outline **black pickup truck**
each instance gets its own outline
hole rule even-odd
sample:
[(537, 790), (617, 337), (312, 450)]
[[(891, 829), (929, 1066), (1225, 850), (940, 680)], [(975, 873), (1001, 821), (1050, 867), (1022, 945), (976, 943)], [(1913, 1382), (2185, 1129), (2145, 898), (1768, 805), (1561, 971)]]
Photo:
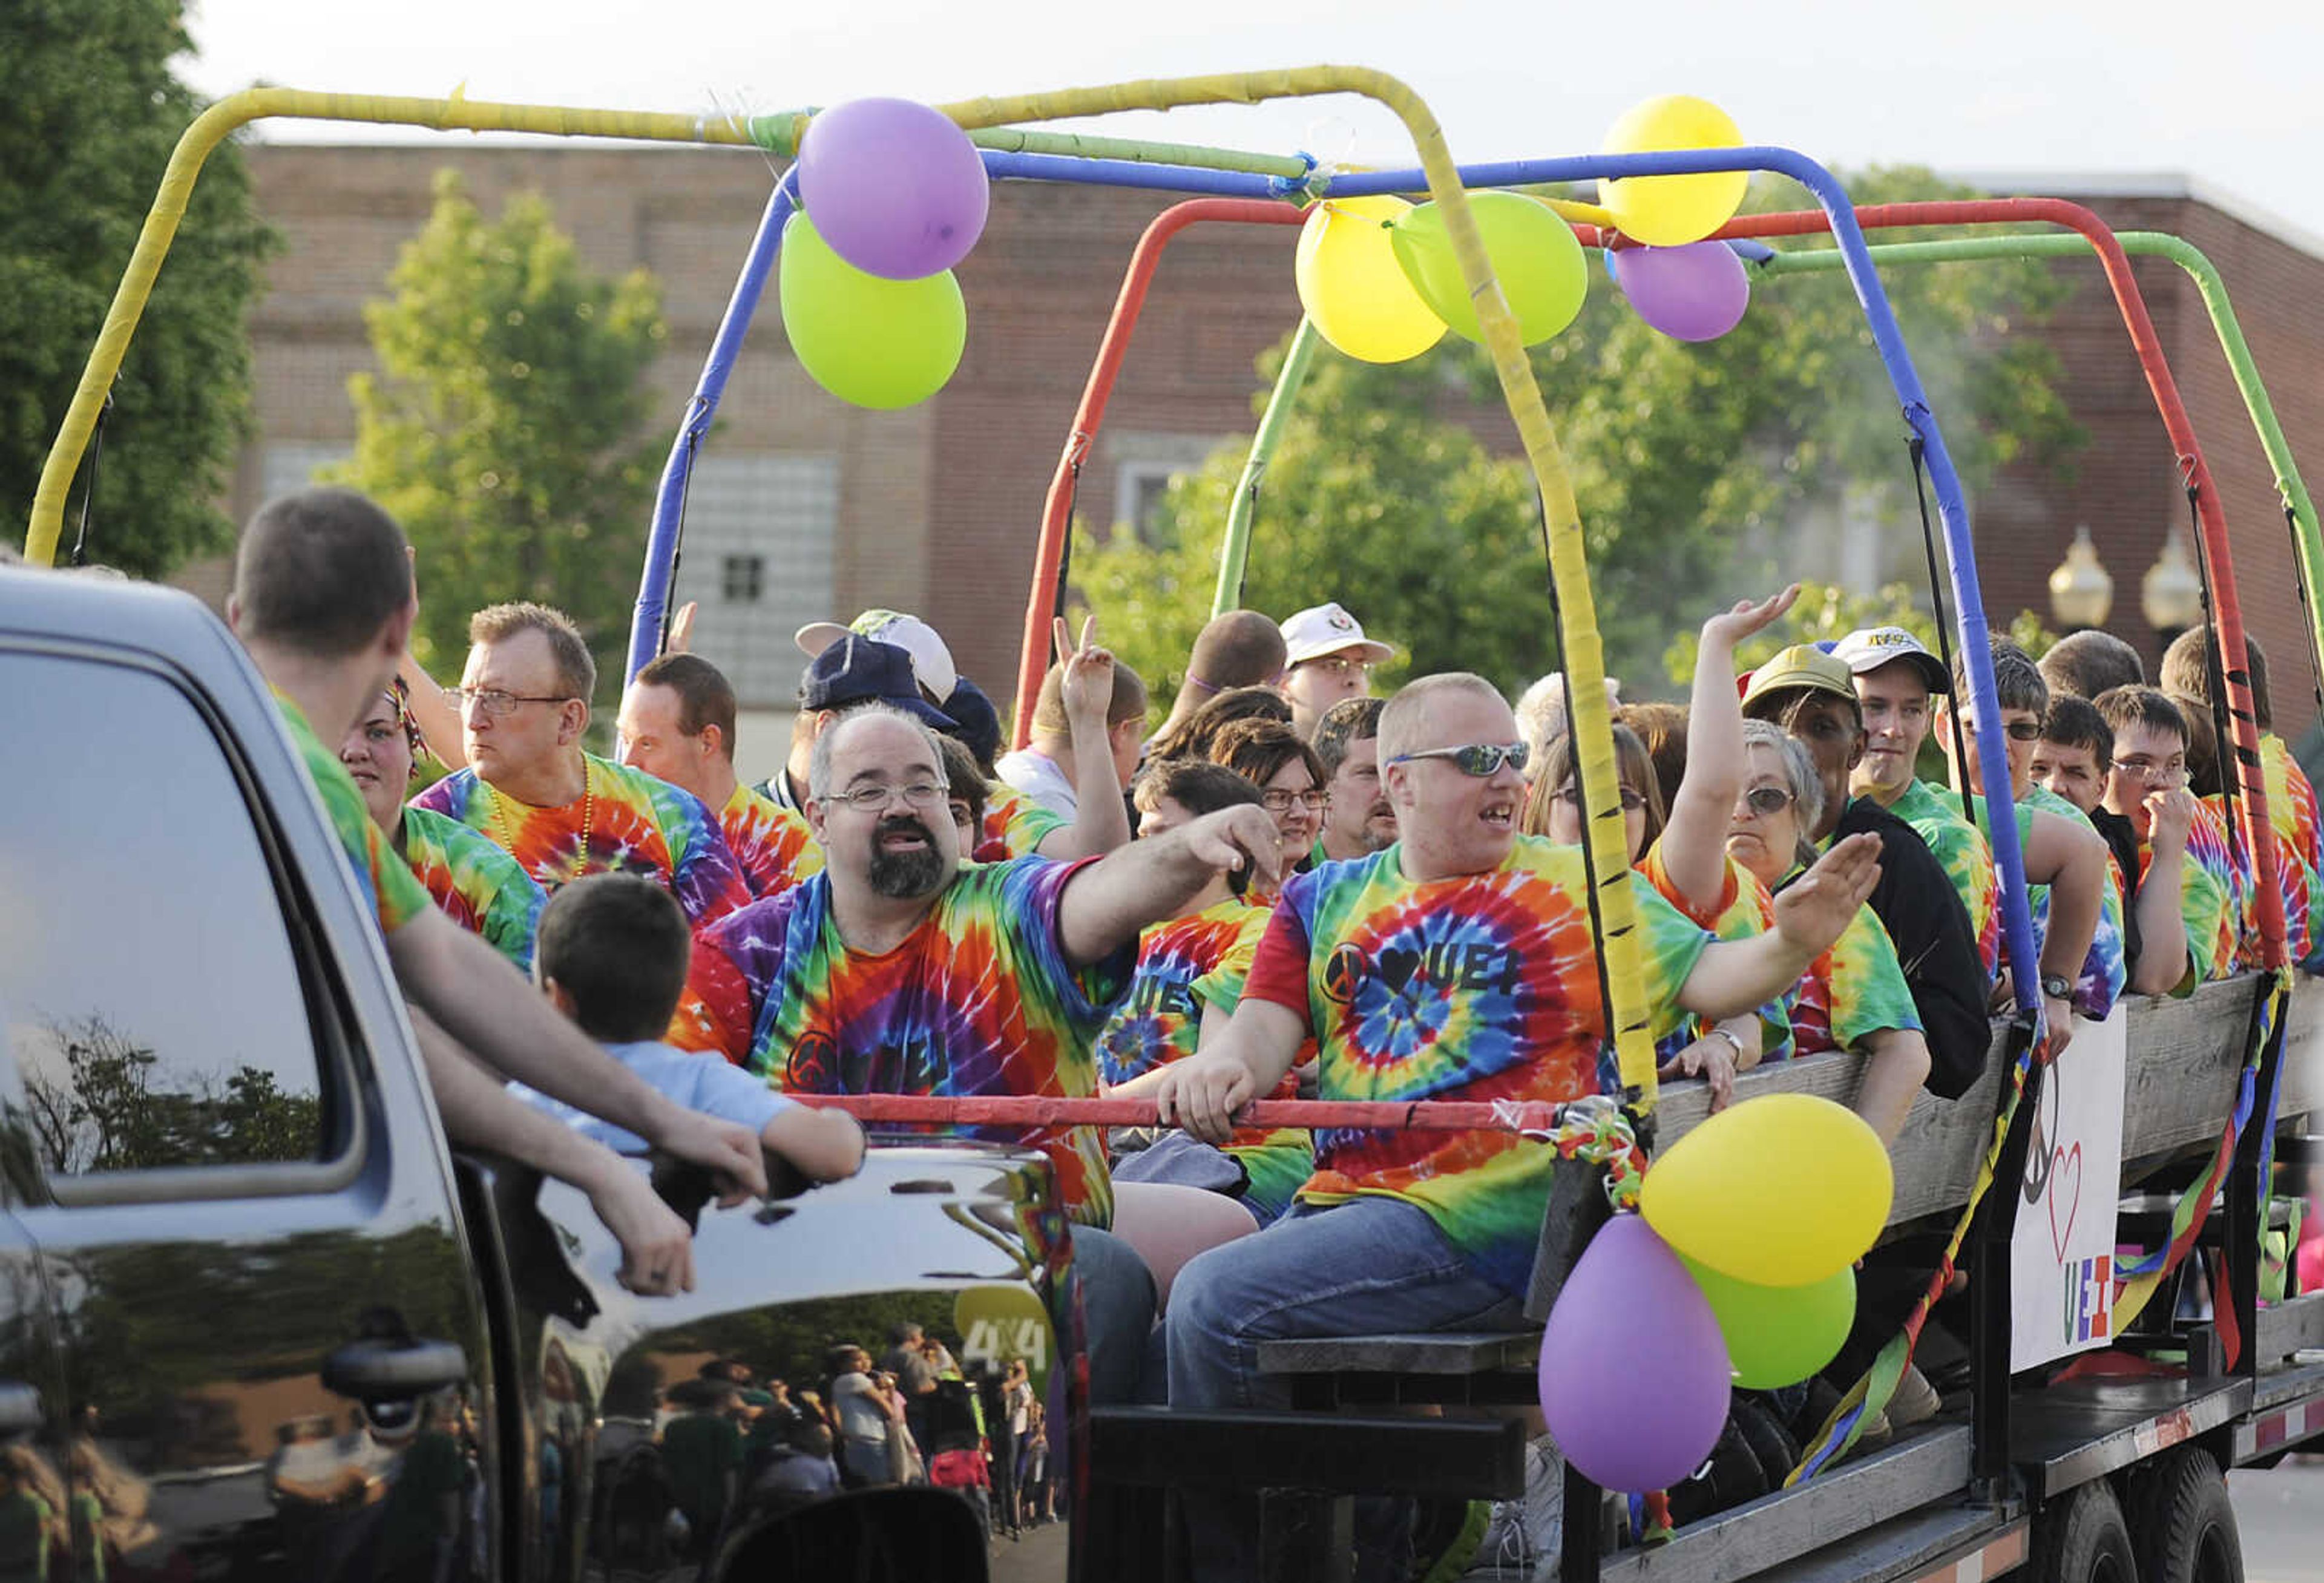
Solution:
[[(980, 1491), (928, 1485), (836, 1489), (761, 1432), (739, 1468), (727, 1433), (683, 1421), (751, 1410), (703, 1376), (730, 1359), (800, 1395), (825, 1390), (831, 1347), (857, 1342), (877, 1358), (907, 1321), (945, 1343), (973, 1379), (1026, 1358), (1037, 1389), (1075, 1422), (1074, 1327), (1058, 1298), (1065, 1247), (1051, 1177), (1039, 1155), (967, 1144), (881, 1147), (853, 1181), (722, 1211), (679, 1178), (657, 1183), (697, 1223), (694, 1293), (640, 1299), (615, 1284), (616, 1249), (579, 1194), (504, 1164), (448, 1152), (382, 945), (263, 684), (221, 623), (185, 594), (50, 572), (0, 571), (0, 1578), (364, 1579), (621, 1578), (1062, 1578), (1072, 1544), (1065, 1523), (1002, 1534)], [(974, 1440), (974, 1426), (929, 1419), (924, 1457)]]

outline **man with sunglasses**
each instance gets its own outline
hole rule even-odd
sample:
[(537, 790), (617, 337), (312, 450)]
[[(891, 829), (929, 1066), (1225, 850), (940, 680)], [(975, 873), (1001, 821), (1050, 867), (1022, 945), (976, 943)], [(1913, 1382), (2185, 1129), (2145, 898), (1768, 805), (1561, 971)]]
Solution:
[[(2034, 782), (2032, 770), (2049, 704), (2049, 689), (2033, 658), (2014, 642), (1995, 638), (1990, 646), (1999, 721), (1989, 732), (1966, 704), (1969, 689), (1966, 664), (1956, 655), (1953, 689), (1938, 708), (1937, 731), (1955, 789), (1969, 789), (1980, 833), (1990, 837), (1989, 805), (1983, 796), (1981, 750), (1997, 741), (2005, 750), (2022, 857), (2026, 870), (2034, 933), (2042, 955), (2042, 985), (2053, 1030), (2071, 1026), (2059, 1017), (2061, 999), (2083, 1017), (2101, 1021), (2109, 1014), (2126, 980), (2123, 879), (2114, 869), (2106, 839), (2077, 806)], [(2053, 910), (2068, 919), (2061, 930), (2074, 929), (2087, 912), (2093, 919), (2088, 949), (2077, 968), (2064, 965), (2071, 939), (2052, 937)]]
[[(1226, 869), (1277, 878), (1275, 824), (1256, 805), (1228, 806), (1094, 860), (1062, 864), (1035, 856), (964, 867), (941, 748), (926, 720), (883, 703), (846, 713), (816, 736), (808, 768), (807, 814), (825, 854), (825, 870), (779, 895), (755, 902), (703, 932), (693, 959), (693, 985), (712, 1016), (707, 1038), (673, 1035), (679, 1044), (712, 1049), (791, 1092), (1085, 1098), (1098, 1092), (1095, 1035), (1130, 982), (1141, 929), (1175, 915)], [(1074, 1242), (1093, 1334), (1092, 1391), (1107, 1402), (1131, 1396), (1151, 1325), (1154, 1285), (1135, 1253), (1106, 1236), (1112, 1200), (1102, 1129), (1093, 1126), (936, 1127), (1042, 1149), (1051, 1159), (1066, 1210), (1087, 1232)]]
[(1775, 722), (1807, 749), (1823, 790), (1822, 812), (1809, 837), (1820, 844), (1858, 833), (1872, 833), (1880, 841), (1882, 874), (1868, 902), (1890, 934), (1921, 1019), (1932, 1060), (1926, 1088), (1946, 1099), (1966, 1092), (1981, 1072), (1990, 1044), (1988, 984), (1968, 913), (1950, 879), (1914, 829), (1868, 797), (1850, 797), (1849, 778), (1865, 754), (1866, 731), (1851, 673), (1845, 663), (1809, 644), (1784, 649), (1748, 676), (1741, 704), (1745, 716)]
[(713, 812), (693, 795), (633, 768), (589, 754), (583, 746), (596, 676), (595, 661), (569, 617), (535, 603), (488, 606), (471, 618), (471, 649), (456, 699), (460, 711), (466, 765), (421, 794), (413, 805), (444, 815), (479, 832), (508, 851), (546, 891), (591, 873), (613, 870), (643, 873), (672, 890), (696, 928), (747, 904), (751, 895)]
[[(1191, 1057), (1166, 1067), (1153, 1084), (1160, 1118), (1213, 1143), (1227, 1137), (1237, 1108), (1276, 1087), (1311, 1034), (1318, 1042), (1322, 1098), (1362, 1100), (1572, 1101), (1598, 1092), (1598, 1054), (1607, 1036), (1581, 851), (1517, 833), (1527, 753), (1507, 701), (1482, 677), (1448, 673), (1407, 685), (1383, 709), (1377, 739), (1400, 840), (1369, 858), (1325, 865), (1287, 881), (1227, 1028)], [(1284, 1385), (1252, 1370), (1255, 1344), (1266, 1339), (1487, 1327), (1517, 1322), (1547, 1195), (1552, 1152), (1508, 1133), (1462, 1134), (1389, 1128), (1317, 1133), (1315, 1171), (1289, 1215), (1260, 1233), (1202, 1253), (1178, 1274), (1167, 1314), (1170, 1399), (1174, 1407), (1266, 1406), (1287, 1400)], [(1748, 940), (1717, 943), (1633, 874), (1647, 1005), (1665, 1026), (1683, 1010), (1718, 1018), (1754, 1009), (1781, 993), (1840, 934), (1877, 878), (1875, 842), (1843, 842), (1776, 903), (1775, 929)], [(1247, 1499), (1186, 1494), (1196, 1578), (1255, 1576), (1255, 1514)]]

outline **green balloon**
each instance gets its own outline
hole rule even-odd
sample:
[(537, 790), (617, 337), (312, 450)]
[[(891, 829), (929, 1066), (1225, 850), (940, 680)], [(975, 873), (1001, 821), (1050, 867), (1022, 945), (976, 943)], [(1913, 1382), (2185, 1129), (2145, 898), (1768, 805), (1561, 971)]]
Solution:
[(801, 365), (823, 388), (844, 401), (872, 410), (892, 410), (911, 406), (940, 391), (956, 368), (965, 345), (965, 302), (950, 271), (916, 280), (894, 281), (873, 276), (846, 262), (823, 241), (803, 212), (788, 222), (779, 260), (779, 304), (785, 332)]
[[(1572, 323), (1588, 292), (1588, 268), (1580, 243), (1567, 224), (1543, 203), (1510, 191), (1482, 191), (1470, 194), (1470, 204), (1505, 299), (1517, 322), (1522, 344), (1532, 346), (1550, 338)], [(1482, 341), (1481, 330), (1439, 205), (1431, 202), (1414, 208), (1395, 221), (1390, 238), (1394, 253), (1413, 288), (1454, 333), (1475, 344)]]
[(1803, 1381), (1831, 1361), (1845, 1340), (1856, 1313), (1857, 1283), (1853, 1267), (1845, 1267), (1820, 1281), (1800, 1287), (1769, 1287), (1738, 1281), (1681, 1254), (1680, 1257), (1695, 1279), (1718, 1320), (1738, 1386), (1750, 1389), (1773, 1389)]

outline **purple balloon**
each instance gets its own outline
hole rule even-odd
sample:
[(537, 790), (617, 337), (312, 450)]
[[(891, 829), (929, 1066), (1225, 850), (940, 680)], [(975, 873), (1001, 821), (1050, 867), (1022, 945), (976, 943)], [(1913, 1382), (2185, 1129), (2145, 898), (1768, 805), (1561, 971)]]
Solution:
[(986, 222), (990, 187), (980, 154), (965, 132), (932, 107), (900, 98), (866, 98), (835, 106), (814, 116), (801, 143), (798, 162), (799, 198), (821, 237), (846, 262), (865, 272), (891, 280), (917, 280), (952, 268), (970, 252)]
[(1615, 280), (1640, 317), (1651, 327), (1674, 338), (1692, 342), (1713, 340), (1732, 329), (1747, 309), (1751, 290), (1743, 261), (1721, 241), (1705, 241), (1675, 247), (1648, 247), (1623, 250)]
[(1578, 1469), (1604, 1488), (1629, 1492), (1667, 1489), (1685, 1480), (1702, 1464), (1718, 1440), (1728, 1415), (1731, 1369), (1716, 1316), (1682, 1262), (1641, 1218), (1618, 1215), (1597, 1233), (1560, 1293), (1545, 1331), (1538, 1365), (1541, 1397), (1547, 1425), (1563, 1454)]

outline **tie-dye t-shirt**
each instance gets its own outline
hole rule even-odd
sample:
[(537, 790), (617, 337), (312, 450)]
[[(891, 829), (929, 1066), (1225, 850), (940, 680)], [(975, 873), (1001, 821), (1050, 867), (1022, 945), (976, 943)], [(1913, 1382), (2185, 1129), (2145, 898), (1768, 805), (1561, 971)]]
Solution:
[[(1723, 941), (1741, 940), (1774, 928), (1772, 897), (1761, 882), (1731, 856), (1727, 858), (1723, 888), (1715, 907), (1698, 908), (1680, 891), (1664, 866), (1662, 839), (1658, 836), (1637, 867), (1655, 890), (1689, 918)], [(1760, 1010), (1761, 1063), (1787, 1059), (1793, 1053), (1788, 998), (1780, 997)], [(1657, 1055), (1666, 1062), (1706, 1032), (1709, 1025), (1690, 1014), (1682, 1028), (1658, 1041)], [(1612, 1091), (1619, 1083), (1601, 1066), (1601, 1086)]]
[[(2094, 1021), (2105, 1020), (2126, 983), (2126, 971), (2122, 879), (2109, 849), (2107, 879), (2091, 946), (2076, 978), (2070, 1002), (2078, 1014)], [(2097, 833), (2087, 815), (2069, 801), (2037, 783), (2031, 785), (2024, 797), (2013, 804), (2022, 852), (2030, 837), (2034, 810), (2068, 819)], [(2034, 883), (2027, 888), (2032, 927), (2038, 951), (2046, 939), (2050, 913), (2050, 886)], [(1989, 801), (1980, 796), (1976, 801), (1979, 830), (1989, 834)]]
[(2301, 864), (2306, 889), (2298, 928), (2287, 907), (2286, 943), (2294, 961), (2306, 963), (2324, 952), (2324, 828), (2319, 828), (2318, 796), (2310, 781), (2292, 757), (2284, 741), (2272, 732), (2262, 732), (2259, 741), (2270, 816), (2281, 840), (2280, 851), (2288, 851)]
[(438, 907), (465, 928), (481, 936), (523, 971), (530, 971), (539, 916), (547, 896), (510, 854), (482, 834), (439, 814), (415, 806), (403, 809), (400, 842), (404, 860)]
[(338, 757), (320, 742), (298, 704), (280, 689), (272, 689), (277, 705), (342, 847), (364, 901), (376, 917), (383, 935), (391, 934), (429, 907), (431, 899), (416, 877), (395, 856), (384, 833), (372, 819), (359, 790)]
[[(1889, 934), (1869, 906), (1860, 907), (1836, 943), (1811, 964), (1790, 998), (1793, 1037), (1796, 1053), (1803, 1057), (1836, 1049), (1858, 1050), (1864, 1038), (1882, 1029), (1921, 1030), (1923, 1026)], [(1795, 869), (1778, 889), (1797, 880), (1805, 870)]]
[(1958, 796), (1914, 778), (1887, 810), (1913, 827), (1935, 855), (1961, 898), (1978, 938), (1979, 954), (1988, 980), (1997, 972), (2001, 934), (1997, 875), (1985, 835), (1962, 815)]
[[(1289, 880), (1255, 961), (1245, 993), (1296, 1010), (1319, 1040), (1321, 1097), (1344, 1100), (1569, 1100), (1597, 1092), (1599, 1046), (1608, 1038), (1580, 849), (1521, 835), (1502, 864), (1487, 873), (1416, 882), (1403, 875), (1401, 843), (1366, 859), (1331, 863)], [(1316, 1173), (1299, 1197), (1327, 1205), (1360, 1194), (1393, 1196), (1420, 1207), (1485, 1277), (1517, 1297), (1525, 1290), (1546, 1202), (1554, 1149), (1508, 1134), (1338, 1129), (1315, 1133)], [(1677, 998), (1710, 937), (1632, 873), (1647, 1005), (1674, 1018)]]
[[(2229, 847), (2225, 825), (2209, 805), (2200, 802), (2181, 863), (2181, 912), (2190, 962), (2188, 973), (2172, 992), (2186, 994), (2199, 982), (2232, 976), (2236, 969), (2242, 930), (2236, 862)], [(2152, 861), (2152, 845), (2143, 839), (2138, 849), (2142, 888)]]
[[(671, 888), (696, 928), (732, 913), (751, 899), (741, 872), (708, 809), (689, 793), (629, 767), (585, 754), (587, 795), (560, 807), (532, 807), (498, 792), (465, 768), (422, 793), (411, 805), (442, 814), (475, 830), (512, 852), (530, 876), (549, 892), (584, 874), (612, 870), (644, 873)], [(586, 815), (587, 852), (579, 853)]]
[[(1058, 934), (1060, 903), (1078, 866), (1029, 857), (998, 865), (966, 865), (933, 902), (927, 918), (901, 943), (880, 954), (849, 950), (832, 915), (828, 873), (745, 907), (701, 933), (694, 954), (693, 984), (712, 1018), (712, 1047), (788, 1092), (1092, 1097), (1098, 1090), (1094, 1042), (1107, 1008), (1126, 987), (1135, 959), (1129, 944), (1105, 962), (1077, 970), (1066, 961)], [(925, 1127), (904, 1130), (942, 1131), (1042, 1148), (1057, 1168), (1062, 1198), (1076, 1219), (1102, 1227), (1110, 1222), (1111, 1196), (1102, 1127)]]
[(990, 848), (1004, 851), (1010, 859), (1035, 854), (1041, 842), (1057, 830), (1067, 826), (1069, 822), (1009, 784), (996, 780), (990, 783), (979, 850), (980, 853)]
[[(2257, 865), (2244, 841), (2243, 829), (2225, 796), (2215, 795), (2199, 799), (2226, 855), (2227, 881), (2235, 919), (2236, 939), (2230, 972), (2236, 968), (2257, 964), (2262, 958), (2258, 924)], [(2195, 846), (2190, 838), (2190, 854)]]
[[(1243, 898), (1231, 897), (1199, 913), (1151, 925), (1141, 934), (1137, 965), (1128, 992), (1109, 1017), (1096, 1044), (1102, 1080), (1110, 1086), (1126, 1083), (1151, 1069), (1194, 1054), (1206, 1006), (1231, 1012), (1240, 999), (1255, 951), (1271, 916), (1270, 907)], [(1244, 1199), (1268, 1221), (1280, 1216), (1313, 1171), (1312, 1138), (1305, 1128), (1237, 1128), (1225, 1150), (1242, 1163), (1250, 1182)], [(1296, 1099), (1298, 1080), (1289, 1071), (1271, 1098)]]
[(824, 869), (824, 855), (805, 816), (780, 806), (748, 787), (739, 786), (720, 812), (721, 833), (753, 899), (780, 893)]

